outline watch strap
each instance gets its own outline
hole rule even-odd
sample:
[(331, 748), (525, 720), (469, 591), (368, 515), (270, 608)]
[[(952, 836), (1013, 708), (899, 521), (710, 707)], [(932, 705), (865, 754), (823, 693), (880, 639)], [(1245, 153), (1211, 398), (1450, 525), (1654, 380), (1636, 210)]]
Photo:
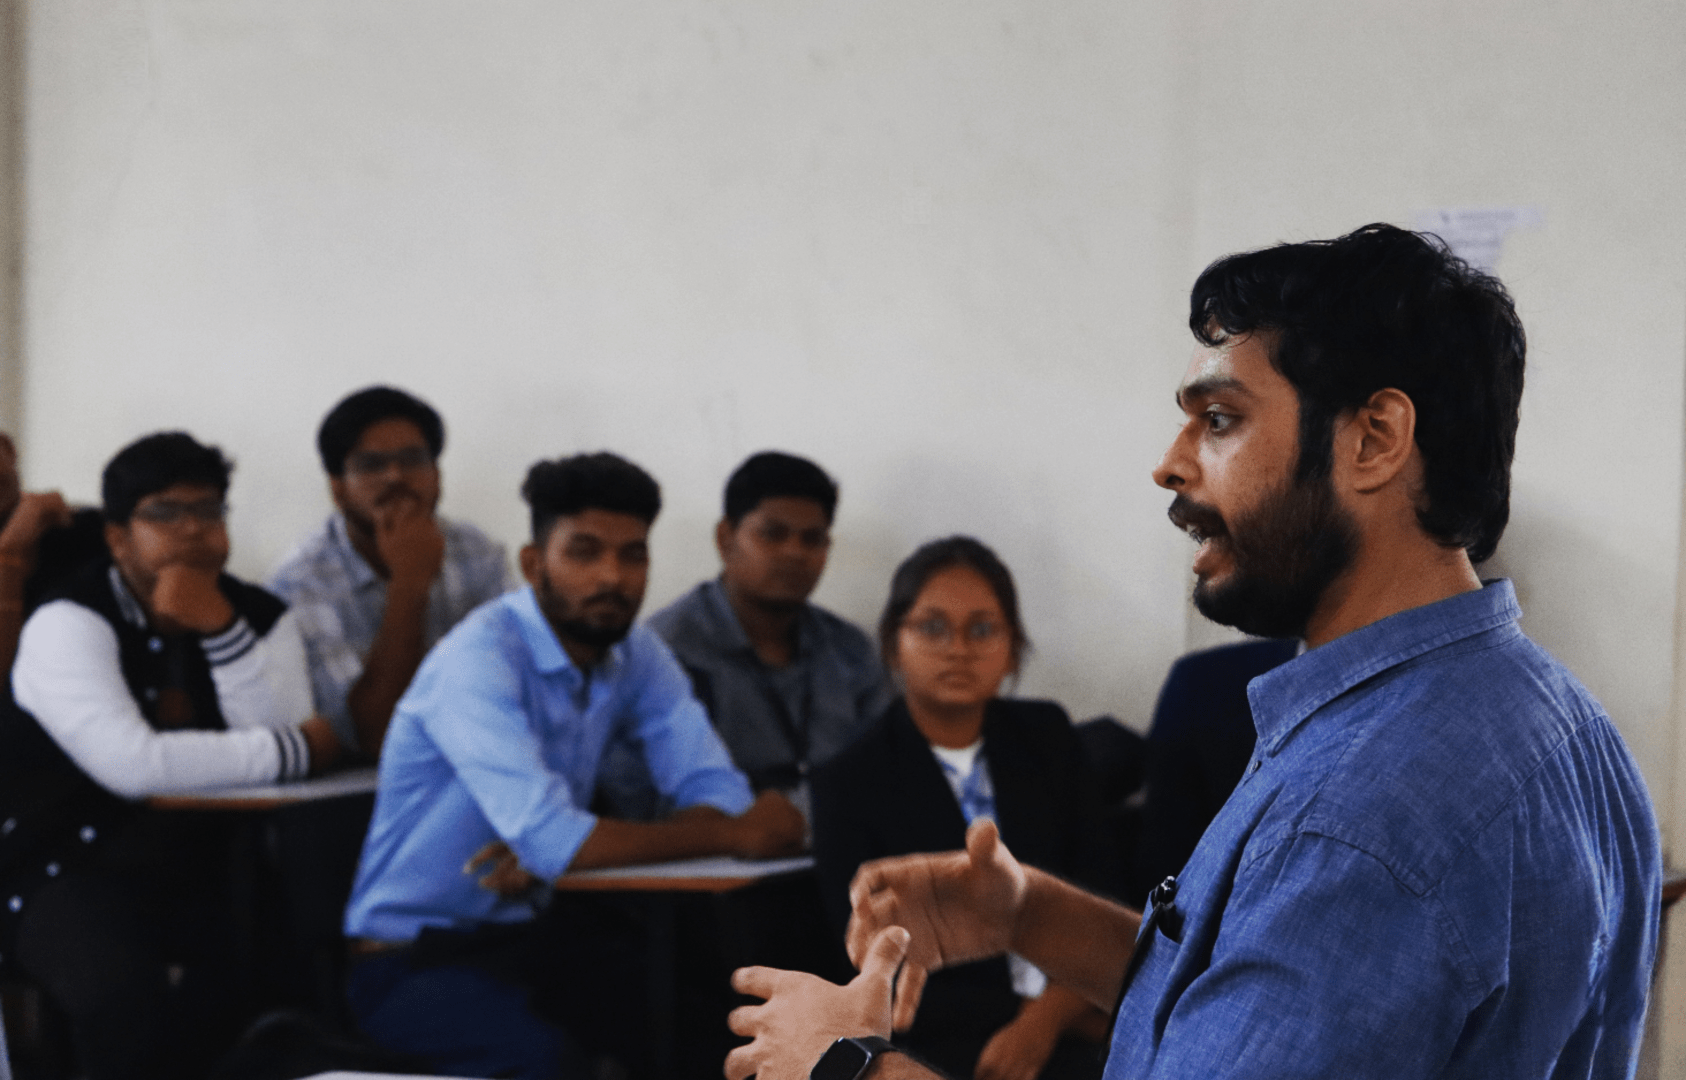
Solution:
[(888, 1039), (880, 1036), (840, 1037), (826, 1052), (810, 1073), (810, 1080), (861, 1080), (879, 1056), (900, 1050)]

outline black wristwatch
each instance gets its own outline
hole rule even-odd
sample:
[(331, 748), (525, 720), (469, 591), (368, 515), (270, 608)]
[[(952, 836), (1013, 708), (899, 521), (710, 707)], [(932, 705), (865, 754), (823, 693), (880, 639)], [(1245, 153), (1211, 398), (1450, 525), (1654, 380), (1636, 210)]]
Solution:
[(898, 1050), (890, 1040), (877, 1036), (867, 1036), (856, 1038), (841, 1038), (832, 1044), (810, 1072), (808, 1080), (860, 1080), (877, 1057)]

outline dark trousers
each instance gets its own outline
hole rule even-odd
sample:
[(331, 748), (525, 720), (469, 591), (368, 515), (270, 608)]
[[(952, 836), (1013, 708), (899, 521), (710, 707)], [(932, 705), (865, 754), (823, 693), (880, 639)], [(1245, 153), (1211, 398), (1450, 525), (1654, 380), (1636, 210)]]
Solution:
[(591, 1058), (602, 1054), (617, 1057), (635, 1076), (647, 1073), (646, 938), (638, 907), (601, 897), (559, 894), (543, 916), (525, 924), (484, 926), (470, 931), (427, 930), (409, 947), (355, 959), (348, 976), (347, 1000), (361, 1033), (387, 1049), (420, 1056), (442, 1074), (475, 1077), (514, 1077), (535, 1080), (587, 1077)]
[(200, 1077), (237, 1034), (240, 1001), (231, 965), (225, 834), (211, 824), (159, 831), (143, 820), (91, 862), (49, 882), (29, 897), (19, 925), (17, 959), (69, 1018), (73, 1045), (88, 1080), (140, 1080)]

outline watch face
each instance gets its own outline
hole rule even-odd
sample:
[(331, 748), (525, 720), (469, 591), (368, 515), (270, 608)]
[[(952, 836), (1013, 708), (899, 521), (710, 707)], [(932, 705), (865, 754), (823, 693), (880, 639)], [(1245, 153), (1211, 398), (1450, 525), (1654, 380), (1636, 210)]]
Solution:
[(833, 1043), (810, 1073), (810, 1080), (856, 1080), (862, 1070), (870, 1062), (870, 1055), (865, 1048), (848, 1039), (840, 1039)]

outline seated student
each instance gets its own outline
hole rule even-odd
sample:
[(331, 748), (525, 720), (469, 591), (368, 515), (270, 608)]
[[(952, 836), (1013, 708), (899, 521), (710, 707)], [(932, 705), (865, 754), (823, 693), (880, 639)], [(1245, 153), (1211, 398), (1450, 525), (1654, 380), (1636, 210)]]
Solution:
[[(835, 482), (813, 462), (777, 451), (752, 455), (727, 479), (723, 515), (714, 532), (722, 571), (649, 618), (648, 623), (673, 649), (736, 763), (756, 789), (789, 791), (799, 806), (806, 805), (806, 774), (853, 742), (894, 698), (894, 691), (865, 632), (808, 600), (825, 568), (838, 492)], [(651, 785), (631, 750), (616, 743), (608, 771), (615, 779), (611, 806), (637, 814), (649, 813)]]
[[(1111, 889), (1116, 879), (1100, 830), (1091, 779), (1067, 714), (1055, 703), (997, 697), (1002, 681), (1017, 671), (1026, 643), (1011, 574), (990, 549), (972, 538), (957, 536), (924, 544), (897, 568), (878, 630), (885, 662), (903, 681), (905, 692), (864, 737), (813, 776), (814, 848), (822, 889), (840, 932), (849, 919), (849, 883), (862, 862), (892, 856), (961, 847), (970, 821), (990, 817), (1024, 860), (1062, 876)], [(1014, 956), (955, 968), (932, 976), (913, 1027), (898, 1042), (957, 1078), (1097, 1077), (1107, 1015)]]
[(204, 1066), (234, 1017), (228, 1014), (226, 832), (213, 817), (148, 810), (144, 798), (193, 788), (293, 779), (332, 762), (340, 750), (327, 722), (312, 714), (302, 641), (283, 603), (268, 592), (222, 573), (230, 547), (224, 522), (230, 465), (218, 450), (173, 431), (144, 437), (119, 452), (104, 470), (102, 489), (109, 556), (90, 565), (35, 611), (23, 628), (12, 679), (17, 708), (8, 716), (0, 788), (0, 949), (39, 981), (69, 1017), (80, 1065), (91, 1079), (188, 1075)]
[(329, 412), (318, 430), (317, 445), (336, 510), (282, 562), (269, 585), (293, 607), (306, 642), (317, 709), (332, 722), (340, 738), (370, 755), (378, 754), (393, 709), (429, 648), (473, 608), (509, 589), (505, 549), (471, 525), (437, 516), (444, 424), (435, 409), (402, 390), (377, 385), (346, 397)]
[[(22, 492), (16, 450), (10, 436), (0, 432), (0, 669), (10, 672), (23, 622), (45, 597), (79, 569), (105, 554), (102, 520), (98, 511), (89, 507), (72, 510), (58, 492)], [(11, 692), (8, 678), (5, 693)]]
[(1147, 741), (1144, 806), (1129, 886), (1121, 899), (1140, 908), (1151, 889), (1170, 875), (1179, 874), (1204, 832), (1241, 779), (1254, 751), (1256, 731), (1247, 693), (1248, 682), (1295, 657), (1301, 643), (1291, 639), (1266, 639), (1216, 647), (1184, 656), (1173, 665), (1160, 692)]
[[(559, 894), (545, 903), (546, 885), (571, 868), (605, 867), (715, 854), (762, 857), (793, 852), (802, 840), (802, 819), (786, 799), (772, 792), (755, 798), (693, 696), (683, 670), (654, 631), (633, 625), (648, 573), (647, 533), (660, 508), (659, 487), (642, 469), (610, 453), (538, 462), (521, 489), (531, 509), (532, 541), (519, 555), (529, 587), (480, 606), (431, 651), (395, 712), (381, 760), (376, 806), (344, 925), (357, 956), (347, 988), (351, 1009), (364, 1033), (387, 1047), (420, 1055), (447, 1075), (542, 1077), (580, 1074), (586, 1052), (626, 1051), (640, 1012), (626, 999), (645, 979), (638, 967), (606, 946), (592, 907)], [(640, 745), (659, 792), (682, 809), (664, 821), (638, 824), (589, 814), (602, 747), (618, 732)], [(464, 868), (491, 863), (484, 887)]]

